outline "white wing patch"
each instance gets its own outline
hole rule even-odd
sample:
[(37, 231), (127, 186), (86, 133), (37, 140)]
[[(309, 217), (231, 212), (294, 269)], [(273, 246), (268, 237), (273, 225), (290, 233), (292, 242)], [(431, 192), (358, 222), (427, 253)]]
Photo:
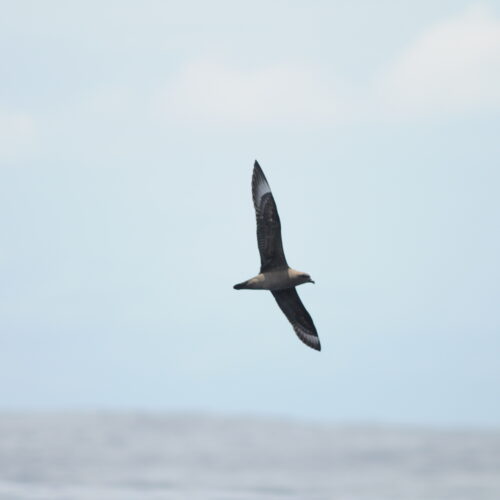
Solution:
[(270, 193), (271, 191), (269, 184), (268, 184), (266, 179), (260, 175), (258, 175), (256, 180), (255, 199), (256, 197), (255, 202), (257, 206), (259, 206), (262, 198), (265, 194)]
[(304, 343), (310, 347), (319, 351), (321, 350), (320, 342), (318, 336), (312, 334), (298, 323), (293, 323), (293, 327), (297, 335)]

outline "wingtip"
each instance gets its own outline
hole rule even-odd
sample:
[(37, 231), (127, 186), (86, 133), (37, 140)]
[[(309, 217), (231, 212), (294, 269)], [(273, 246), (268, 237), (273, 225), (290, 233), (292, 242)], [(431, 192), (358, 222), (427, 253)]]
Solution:
[(310, 339), (306, 339), (309, 341), (307, 342), (304, 340), (303, 340), (306, 345), (314, 350), (318, 351), (319, 353), (321, 350), (321, 345), (319, 339), (316, 341), (311, 341)]
[(252, 194), (255, 206), (258, 206), (263, 195), (271, 191), (271, 190), (263, 171), (259, 164), (257, 160), (255, 160), (252, 176)]
[(294, 328), (294, 329), (297, 334), (299, 339), (306, 345), (312, 349), (316, 350), (317, 351), (321, 351), (321, 344), (318, 336), (317, 335), (305, 334), (299, 329), (295, 327)]

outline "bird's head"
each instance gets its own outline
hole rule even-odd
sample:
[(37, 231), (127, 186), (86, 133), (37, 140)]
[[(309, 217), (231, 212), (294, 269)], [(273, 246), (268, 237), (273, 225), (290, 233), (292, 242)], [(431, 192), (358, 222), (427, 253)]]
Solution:
[(314, 283), (312, 284), (316, 283), (312, 280), (310, 275), (306, 273), (304, 273), (300, 275), (301, 282), (304, 283)]

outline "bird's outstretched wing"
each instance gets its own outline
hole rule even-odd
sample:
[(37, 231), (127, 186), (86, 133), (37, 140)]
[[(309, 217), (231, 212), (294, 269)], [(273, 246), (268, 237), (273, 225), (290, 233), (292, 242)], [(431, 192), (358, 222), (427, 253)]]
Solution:
[(318, 335), (312, 319), (302, 303), (295, 287), (287, 289), (274, 291), (271, 291), (280, 308), (292, 325), (297, 335), (305, 344), (314, 349), (320, 351), (321, 347)]
[(261, 272), (288, 267), (284, 254), (281, 235), (281, 227), (280, 220), (275, 202), (269, 185), (259, 164), (255, 161), (252, 180), (252, 193), (255, 210), (257, 223), (257, 234), (258, 246), (261, 258)]

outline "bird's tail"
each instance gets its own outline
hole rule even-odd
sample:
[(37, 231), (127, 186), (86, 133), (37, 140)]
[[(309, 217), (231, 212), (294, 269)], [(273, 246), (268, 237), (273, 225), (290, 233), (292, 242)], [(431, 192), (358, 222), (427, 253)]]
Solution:
[(242, 289), (248, 288), (247, 287), (248, 280), (238, 284), (236, 284), (232, 287), (237, 290)]

